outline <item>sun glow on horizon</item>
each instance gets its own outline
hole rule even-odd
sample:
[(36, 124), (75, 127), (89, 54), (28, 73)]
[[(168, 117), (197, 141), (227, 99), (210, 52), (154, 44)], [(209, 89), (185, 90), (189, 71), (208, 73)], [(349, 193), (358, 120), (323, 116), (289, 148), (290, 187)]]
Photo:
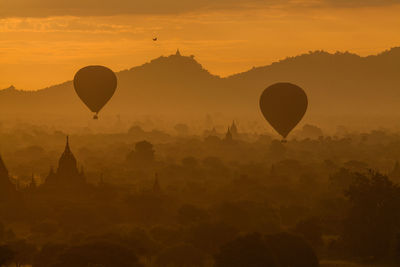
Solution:
[[(162, 55), (166, 56), (175, 52), (178, 47), (186, 55), (195, 55), (197, 60), (208, 70), (215, 75), (226, 76), (250, 69), (254, 66), (263, 66), (290, 56), (294, 56), (314, 50), (324, 50), (329, 52), (348, 51), (364, 56), (378, 53), (396, 46), (400, 45), (400, 36), (398, 32), (400, 21), (396, 16), (400, 11), (400, 5), (391, 6), (351, 7), (316, 7), (308, 8), (303, 6), (287, 7), (276, 6), (267, 8), (220, 10), (175, 14), (153, 15), (73, 16), (37, 17), (13, 17), (0, 19), (0, 88), (5, 88), (13, 84), (17, 89), (34, 90), (71, 80), (76, 70), (85, 65), (99, 64), (106, 65), (116, 71), (127, 69), (140, 65)], [(152, 40), (155, 36), (159, 37), (156, 43)]]

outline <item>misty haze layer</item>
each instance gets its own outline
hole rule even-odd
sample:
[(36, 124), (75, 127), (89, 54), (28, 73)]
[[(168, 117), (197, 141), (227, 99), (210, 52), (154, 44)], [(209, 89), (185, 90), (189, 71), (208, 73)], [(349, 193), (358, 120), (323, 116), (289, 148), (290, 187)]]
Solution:
[[(185, 120), (189, 117), (203, 118), (207, 114), (222, 114), (228, 118), (240, 117), (262, 121), (257, 103), (261, 92), (270, 85), (276, 82), (289, 82), (300, 85), (306, 92), (309, 98), (310, 107), (305, 120), (323, 125), (328, 118), (334, 118), (335, 125), (360, 126), (367, 126), (374, 122), (378, 122), (380, 126), (396, 127), (392, 120), (399, 114), (398, 105), (400, 98), (400, 77), (397, 72), (400, 67), (400, 48), (394, 48), (375, 56), (361, 57), (354, 54), (344, 53), (331, 54), (320, 51), (285, 59), (268, 66), (255, 68), (246, 72), (223, 78), (211, 74), (198, 63), (193, 56), (183, 56), (178, 53), (167, 57), (160, 57), (140, 66), (117, 73), (119, 85), (115, 95), (101, 113), (105, 116), (121, 116), (127, 120), (146, 115)], [(88, 111), (75, 94), (71, 81), (37, 91), (19, 91), (14, 88), (10, 88), (0, 91), (0, 103), (2, 116), (9, 118), (17, 117), (21, 119), (38, 118), (45, 121), (46, 116), (50, 118), (59, 115), (64, 118), (81, 118), (88, 115)]]

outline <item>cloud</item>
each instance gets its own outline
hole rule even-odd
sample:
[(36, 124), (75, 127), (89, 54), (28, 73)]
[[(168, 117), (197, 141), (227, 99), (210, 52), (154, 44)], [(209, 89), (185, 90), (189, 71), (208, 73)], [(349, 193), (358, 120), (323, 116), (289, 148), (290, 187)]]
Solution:
[(381, 6), (399, 4), (400, 0), (0, 0), (0, 17), (39, 17), (62, 16), (102, 16), (136, 14), (176, 14), (190, 12), (229, 9), (263, 7), (271, 7), (275, 6), (286, 7), (306, 6), (311, 7), (325, 6), (340, 7), (352, 7)]
[(388, 6), (396, 4), (400, 4), (400, 0), (324, 0), (325, 3), (331, 6), (342, 7), (363, 7), (382, 6)]
[(101, 16), (127, 14), (169, 14), (182, 13), (202, 10), (226, 8), (233, 8), (246, 5), (251, 5), (264, 3), (271, 4), (282, 2), (287, 2), (288, 0), (225, 0), (142, 0), (34, 0), (0, 0), (0, 17), (32, 17), (63, 16), (67, 15), (76, 16)]
[[(94, 18), (87, 18), (85, 19), (77, 17), (53, 17), (49, 18), (6, 18), (0, 19), (0, 32), (4, 33), (19, 32), (53, 33), (58, 32), (86, 33), (113, 33), (117, 32), (120, 33), (125, 32), (134, 33), (143, 32), (142, 27), (126, 24), (105, 22)], [(153, 28), (146, 28), (147, 31)]]

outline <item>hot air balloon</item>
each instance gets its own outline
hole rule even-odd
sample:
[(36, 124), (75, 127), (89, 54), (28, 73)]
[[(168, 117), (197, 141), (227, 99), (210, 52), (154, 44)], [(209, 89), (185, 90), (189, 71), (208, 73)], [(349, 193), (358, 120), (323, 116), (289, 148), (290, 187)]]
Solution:
[(78, 71), (75, 75), (74, 80), (74, 87), (76, 92), (79, 97), (83, 102), (91, 111), (95, 113), (93, 119), (98, 119), (98, 113), (112, 97), (116, 89), (117, 85), (117, 78), (114, 72), (108, 68), (103, 66), (86, 66)]
[(307, 109), (308, 103), (308, 99), (306, 93), (299, 86), (289, 83), (277, 83), (265, 89), (260, 98), (260, 108), (263, 115), (270, 124), (283, 138), (283, 142), (286, 142), (286, 138), (288, 135), (302, 119)]

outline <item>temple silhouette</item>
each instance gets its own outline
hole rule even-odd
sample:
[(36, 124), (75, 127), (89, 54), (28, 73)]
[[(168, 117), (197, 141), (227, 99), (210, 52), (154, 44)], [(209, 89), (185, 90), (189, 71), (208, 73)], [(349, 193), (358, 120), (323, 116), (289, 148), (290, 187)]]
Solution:
[(224, 140), (230, 142), (239, 137), (237, 125), (236, 127), (236, 124), (234, 120), (231, 125), (232, 126), (229, 126), (225, 135), (225, 136)]
[(14, 183), (12, 183), (9, 174), (8, 170), (5, 165), (1, 156), (0, 157), (0, 201), (3, 201), (8, 200), (15, 197), (17, 193), (16, 187)]
[(86, 184), (86, 179), (84, 174), (83, 169), (79, 170), (78, 167), (77, 161), (70, 148), (69, 143), (69, 138), (67, 135), (65, 149), (60, 158), (58, 163), (58, 167), (56, 173), (52, 167), (47, 177), (43, 186), (60, 187), (77, 187)]

